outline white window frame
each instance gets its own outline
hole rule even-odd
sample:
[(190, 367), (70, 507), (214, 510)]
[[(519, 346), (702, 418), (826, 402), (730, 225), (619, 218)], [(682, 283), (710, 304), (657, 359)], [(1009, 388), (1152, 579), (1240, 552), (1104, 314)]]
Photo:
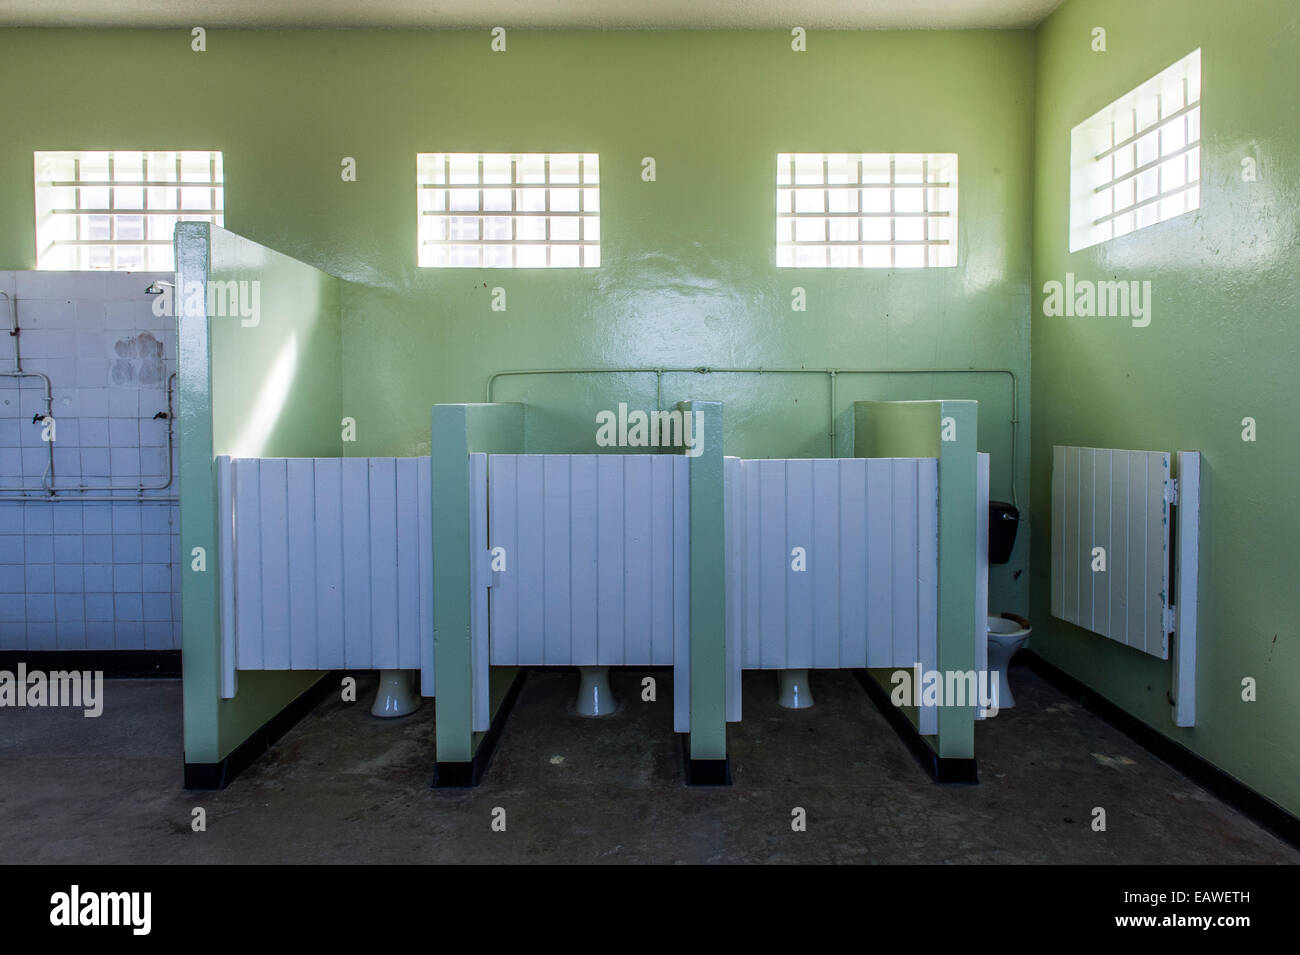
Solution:
[(594, 268), (600, 266), (599, 156), (595, 153), (421, 153), (417, 155), (417, 264), (423, 268)]
[(1071, 132), (1070, 214), (1069, 251), (1075, 252), (1185, 214), (1200, 208), (1200, 143), (1201, 49), (1197, 49), (1074, 127)]
[(202, 221), (224, 225), (224, 184), (222, 152), (211, 150), (40, 150), (34, 153), (37, 266), (38, 270), (170, 271), (175, 268), (172, 235), (176, 221)]
[(780, 153), (777, 157), (776, 263), (778, 268), (954, 268), (958, 261), (958, 155), (951, 153)]

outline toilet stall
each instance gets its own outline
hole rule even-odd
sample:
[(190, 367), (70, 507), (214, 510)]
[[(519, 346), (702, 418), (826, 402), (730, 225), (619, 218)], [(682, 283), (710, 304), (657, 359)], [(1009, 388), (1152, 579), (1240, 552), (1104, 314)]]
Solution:
[[(223, 786), (349, 670), (418, 671), (420, 693), (437, 708), (430, 757), (436, 786), (477, 784), (529, 667), (670, 667), (674, 730), (682, 736), (685, 781), (720, 785), (730, 781), (726, 726), (743, 718), (739, 676), (744, 669), (848, 669), (886, 693), (897, 671), (974, 671), (985, 667), (987, 458), (976, 453), (976, 401), (855, 401), (836, 458), (728, 458), (724, 404), (713, 400), (680, 401), (673, 412), (692, 417), (708, 441), (696, 446), (573, 452), (546, 449), (546, 430), (529, 427), (530, 406), (521, 402), (438, 404), (431, 410), (429, 455), (391, 458), (348, 454), (356, 424), (338, 402), (342, 281), (207, 223), (183, 223), (176, 228), (178, 283), (200, 307), (179, 314), (183, 582), (186, 781), (191, 787)], [(914, 705), (897, 713), (936, 764), (974, 766), (974, 705)], [(259, 282), (263, 313), (251, 324), (220, 315), (205, 288)]]

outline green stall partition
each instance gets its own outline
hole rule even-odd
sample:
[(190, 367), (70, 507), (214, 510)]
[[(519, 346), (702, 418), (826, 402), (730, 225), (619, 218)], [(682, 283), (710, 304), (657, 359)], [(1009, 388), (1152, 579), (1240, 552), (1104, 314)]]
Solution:
[(340, 456), (343, 448), (341, 426), (340, 279), (208, 223), (181, 222), (175, 230), (176, 285), (159, 300), (173, 307), (178, 329), (178, 400), (180, 461), (185, 783), (188, 788), (221, 788), (271, 743), (313, 699), (309, 693), (323, 675), (313, 672), (245, 672), (239, 675), (234, 698), (222, 699), (220, 674), (222, 668), (218, 508), (215, 457)]
[[(940, 673), (969, 672), (975, 669), (977, 563), (976, 559), (978, 403), (973, 400), (945, 401), (854, 402), (853, 410), (853, 452), (856, 457), (937, 457), (939, 494), (938, 643), (937, 666)], [(939, 706), (937, 735), (922, 739), (933, 752), (936, 777), (974, 781), (974, 706)], [(882, 688), (888, 688), (891, 670), (871, 670), (868, 675)], [(914, 729), (918, 725), (915, 711), (902, 710)]]
[[(481, 609), (482, 593), (475, 572), (488, 557), (476, 525), (481, 504), (473, 488), (483, 489), (485, 475), (474, 467), (473, 454), (536, 452), (526, 437), (524, 404), (436, 404), (432, 410), (431, 483), (434, 551), (433, 636), (425, 651), (433, 654), (436, 688), (436, 787), (474, 786), (480, 781), (519, 684), (519, 667), (488, 666), (489, 701), (474, 698), (486, 662), (487, 627)], [(677, 691), (688, 699), (689, 731), (684, 734), (687, 781), (695, 785), (725, 784), (731, 781), (726, 753), (725, 590), (724, 565), (722, 407), (719, 402), (681, 402), (677, 409), (693, 414), (698, 452), (689, 454), (690, 516), (689, 640), (676, 644)]]
[(473, 729), (475, 636), (487, 640), (487, 633), (474, 633), (472, 571), (473, 564), (487, 555), (474, 553), (471, 529), (471, 453), (507, 453), (524, 451), (524, 406), (520, 404), (440, 404), (432, 408), (431, 485), (434, 559), (433, 566), (433, 622), (432, 647), (436, 685), (436, 754), (435, 787), (475, 786), (486, 768), (502, 718), (509, 710), (509, 697), (519, 688), (517, 668), (492, 668), (489, 672), (491, 729), (481, 733)]
[(689, 521), (690, 559), (689, 668), (689, 733), (686, 745), (687, 783), (695, 785), (726, 785), (732, 782), (726, 748), (726, 564), (723, 423), (722, 402), (692, 400), (678, 403), (678, 409), (694, 418), (696, 444), (689, 465), (690, 513)]

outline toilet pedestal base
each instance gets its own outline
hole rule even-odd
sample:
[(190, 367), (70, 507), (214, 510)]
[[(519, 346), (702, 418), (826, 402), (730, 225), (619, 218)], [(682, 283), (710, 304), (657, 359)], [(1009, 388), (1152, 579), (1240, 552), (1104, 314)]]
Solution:
[(391, 718), (409, 715), (417, 710), (422, 702), (421, 697), (412, 690), (412, 671), (404, 670), (382, 670), (376, 698), (371, 708), (371, 715), (383, 718)]
[(611, 715), (616, 711), (617, 705), (609, 685), (609, 666), (584, 666), (578, 668), (580, 675), (580, 685), (574, 711), (582, 717), (599, 718)]
[(788, 669), (779, 671), (779, 705), (788, 709), (800, 709), (811, 708), (814, 704), (814, 700), (809, 687), (809, 669)]

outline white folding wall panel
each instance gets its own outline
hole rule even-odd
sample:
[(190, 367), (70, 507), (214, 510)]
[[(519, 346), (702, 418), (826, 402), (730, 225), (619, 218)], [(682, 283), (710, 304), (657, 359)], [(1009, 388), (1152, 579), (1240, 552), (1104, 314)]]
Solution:
[(1195, 451), (1178, 452), (1177, 534), (1177, 559), (1174, 586), (1176, 613), (1172, 681), (1174, 700), (1172, 716), (1176, 726), (1187, 727), (1195, 726), (1200, 504), (1201, 454)]
[(488, 549), (502, 548), (506, 569), (490, 572), (490, 664), (495, 665), (575, 665), (654, 666), (674, 664), (675, 645), (689, 623), (689, 510), (688, 459), (680, 455), (636, 454), (494, 454), (488, 456)]
[(233, 670), (423, 669), (422, 688), (432, 690), (431, 661), (421, 666), (422, 637), (432, 629), (432, 556), (429, 458), (218, 458), (221, 532), (223, 649), (223, 695), (233, 695)]
[[(977, 473), (976, 556), (975, 659), (975, 673), (984, 673), (988, 671), (987, 658), (988, 638), (987, 625), (989, 598), (988, 578), (989, 574), (989, 542), (990, 454), (977, 452)], [(983, 719), (986, 715), (983, 707), (976, 707), (975, 712), (976, 719)]]
[(1170, 455), (1164, 452), (1054, 446), (1053, 451), (1052, 502), (1051, 611), (1054, 616), (1164, 660), (1169, 654), (1169, 556)]

